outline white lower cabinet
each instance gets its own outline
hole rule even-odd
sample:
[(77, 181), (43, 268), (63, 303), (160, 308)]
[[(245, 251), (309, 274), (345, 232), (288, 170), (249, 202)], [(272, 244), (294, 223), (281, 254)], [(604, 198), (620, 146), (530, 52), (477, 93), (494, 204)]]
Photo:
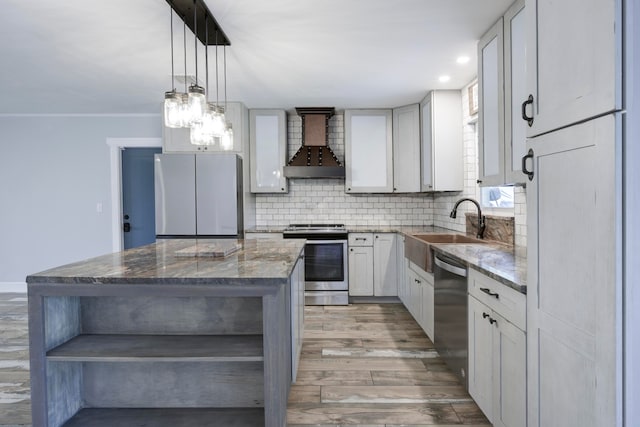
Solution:
[(373, 296), (373, 246), (349, 247), (348, 261), (349, 277), (349, 296)]
[(469, 273), (469, 295), (468, 308), (469, 330), (468, 354), (469, 360), (468, 374), (469, 392), (489, 420), (494, 426), (507, 427), (526, 426), (526, 329), (518, 315), (509, 319), (507, 312), (524, 312), (526, 308), (526, 296), (470, 268)]
[(349, 296), (398, 296), (397, 250), (396, 237), (395, 233), (349, 233), (349, 240), (348, 266), (349, 270)]
[(397, 246), (395, 233), (377, 233), (374, 235), (373, 250), (373, 264), (374, 268), (373, 283), (373, 296), (398, 296), (397, 277), (398, 279), (396, 254)]
[(406, 298), (405, 306), (430, 339), (433, 341), (434, 335), (434, 277), (432, 273), (428, 273), (409, 261), (406, 276), (406, 287), (408, 291)]

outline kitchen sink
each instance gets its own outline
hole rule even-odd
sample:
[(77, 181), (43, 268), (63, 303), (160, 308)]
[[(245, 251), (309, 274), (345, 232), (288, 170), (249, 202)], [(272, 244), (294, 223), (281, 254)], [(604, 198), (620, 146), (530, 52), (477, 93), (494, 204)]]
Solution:
[(405, 241), (405, 257), (427, 272), (433, 272), (433, 255), (431, 245), (434, 244), (482, 244), (487, 243), (487, 241), (460, 234), (448, 233), (433, 233), (431, 234), (423, 234), (407, 235)]

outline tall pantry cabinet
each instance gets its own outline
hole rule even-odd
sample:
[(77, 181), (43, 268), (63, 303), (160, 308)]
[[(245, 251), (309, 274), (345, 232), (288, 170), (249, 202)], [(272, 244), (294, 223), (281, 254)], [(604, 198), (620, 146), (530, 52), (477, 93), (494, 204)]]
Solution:
[(606, 426), (622, 425), (622, 344), (621, 211), (621, 150), (623, 143), (623, 118), (619, 112), (623, 104), (622, 81), (623, 33), (622, 0), (568, 0), (557, 2), (527, 1), (527, 59), (528, 97), (522, 100), (522, 112), (527, 118), (529, 154), (525, 160), (530, 179), (527, 183), (528, 235), (527, 349), (528, 427), (540, 427), (553, 425)]

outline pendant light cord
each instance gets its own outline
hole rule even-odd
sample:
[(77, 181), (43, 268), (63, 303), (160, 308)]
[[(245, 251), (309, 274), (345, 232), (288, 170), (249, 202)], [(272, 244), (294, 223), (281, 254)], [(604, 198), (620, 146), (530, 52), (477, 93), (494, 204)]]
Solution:
[(184, 79), (185, 95), (187, 92), (187, 59), (186, 38), (186, 16), (183, 16), (183, 33), (184, 55)]
[(216, 46), (215, 51), (216, 61), (216, 107), (218, 107), (219, 103), (219, 96), (218, 75), (218, 30), (216, 27), (215, 38), (215, 42)]
[(209, 83), (208, 62), (208, 16), (205, 15), (205, 64), (206, 76), (205, 80), (206, 90), (206, 96), (208, 102), (209, 94)]
[(223, 50), (224, 70), (224, 102), (225, 114), (227, 110), (227, 72), (226, 51), (226, 45), (227, 44), (223, 45)]
[(171, 38), (171, 83), (172, 91), (175, 92), (175, 86), (174, 59), (174, 47), (173, 26), (173, 11), (170, 7), (170, 16)]
[(197, 34), (197, 6), (196, 1), (198, 0), (194, 0), (194, 40), (195, 62), (195, 81), (194, 85), (198, 86), (198, 70), (197, 39), (198, 39)]

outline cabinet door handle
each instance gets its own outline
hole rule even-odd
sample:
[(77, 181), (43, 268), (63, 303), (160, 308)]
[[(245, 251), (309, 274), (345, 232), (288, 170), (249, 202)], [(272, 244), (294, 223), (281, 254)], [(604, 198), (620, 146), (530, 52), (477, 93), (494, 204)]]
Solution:
[(497, 327), (497, 320), (493, 319), (494, 318), (489, 317), (489, 320), (490, 324), (496, 324)]
[(496, 298), (497, 299), (499, 299), (499, 294), (497, 293), (492, 293), (490, 289), (488, 288), (480, 288), (480, 290), (487, 294)]
[(529, 181), (532, 181), (534, 177), (534, 172), (533, 170), (529, 171), (527, 168), (527, 159), (531, 159), (532, 161), (532, 168), (533, 166), (533, 161), (534, 153), (532, 149), (529, 149), (528, 153), (524, 156), (522, 158), (522, 172), (528, 176)]
[(355, 240), (358, 241), (364, 241), (368, 240), (366, 238), (356, 237)]
[[(533, 95), (530, 94), (526, 101), (525, 100), (522, 104), (522, 119), (526, 121), (527, 121), (529, 127), (531, 127), (534, 121), (533, 114), (533, 102), (534, 100)], [(526, 108), (529, 103), (532, 107), (532, 115), (528, 116), (526, 112)]]
[(484, 311), (482, 315), (483, 317), (484, 318), (490, 317), (488, 316), (490, 315), (485, 312)]

